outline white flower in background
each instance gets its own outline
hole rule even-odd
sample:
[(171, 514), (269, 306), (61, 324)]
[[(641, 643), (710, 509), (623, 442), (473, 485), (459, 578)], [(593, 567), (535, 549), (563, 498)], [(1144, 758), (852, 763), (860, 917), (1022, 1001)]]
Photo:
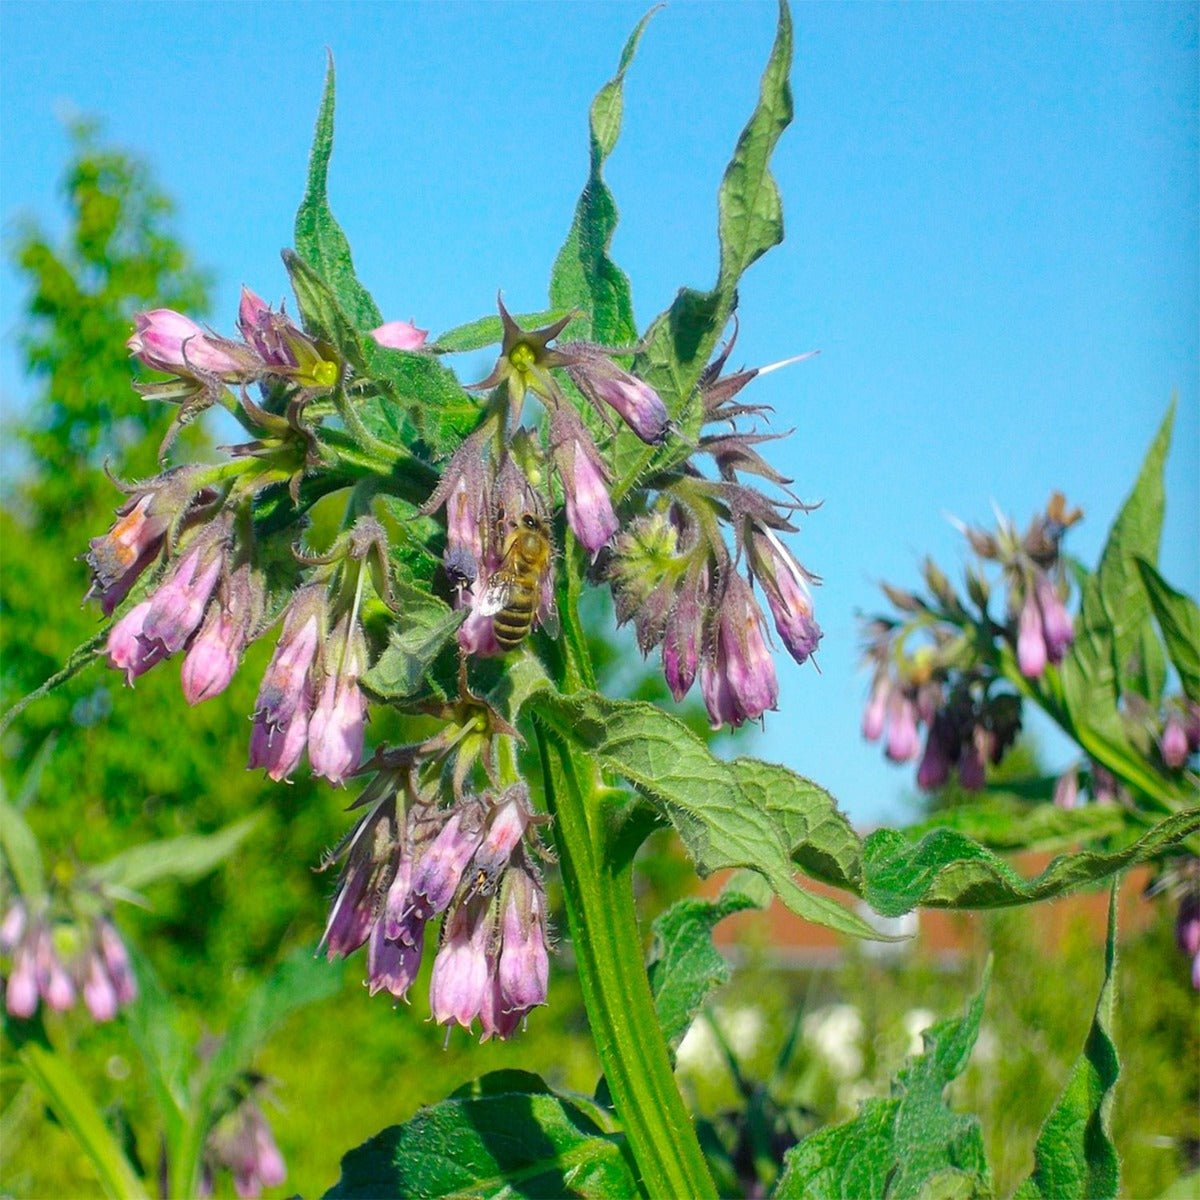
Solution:
[(929, 1009), (919, 1007), (908, 1010), (903, 1016), (903, 1027), (908, 1040), (905, 1053), (909, 1056), (914, 1056), (923, 1052), (923, 1044), (922, 1033), (935, 1022), (935, 1014)]
[(817, 1010), (803, 1019), (802, 1032), (804, 1040), (824, 1061), (832, 1074), (841, 1079), (852, 1080), (860, 1077), (863, 1067), (863, 1055), (861, 1045), (864, 1029), (862, 1018), (857, 1009), (850, 1004), (836, 1004)]
[[(767, 1028), (763, 1012), (755, 1006), (741, 1006), (733, 1008), (718, 1006), (712, 1010), (711, 1014), (738, 1060), (743, 1062), (758, 1049)], [(698, 1019), (692, 1024), (677, 1051), (677, 1065), (686, 1071), (711, 1072), (724, 1069), (725, 1060), (708, 1020)]]

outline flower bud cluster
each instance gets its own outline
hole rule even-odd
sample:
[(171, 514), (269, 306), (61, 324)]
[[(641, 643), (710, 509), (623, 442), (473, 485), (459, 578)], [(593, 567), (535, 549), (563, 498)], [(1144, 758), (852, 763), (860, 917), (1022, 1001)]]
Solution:
[(211, 1194), (217, 1171), (226, 1170), (232, 1174), (235, 1194), (244, 1200), (253, 1200), (261, 1195), (263, 1188), (281, 1186), (287, 1178), (286, 1165), (262, 1109), (252, 1094), (246, 1096), (212, 1128), (206, 1140), (204, 1159), (205, 1194)]
[[(1081, 517), (1079, 510), (1067, 511), (1063, 495), (1054, 492), (1044, 513), (1035, 516), (1024, 535), (1002, 517), (995, 532), (960, 526), (978, 561), (967, 567), (964, 597), (931, 559), (923, 564), (925, 595), (883, 584), (882, 589), (900, 615), (870, 619), (864, 626), (864, 663), (871, 668), (872, 680), (862, 728), (867, 740), (883, 740), (888, 758), (898, 763), (919, 759), (917, 782), (926, 791), (943, 786), (955, 771), (960, 784), (971, 791), (983, 786), (987, 764), (998, 764), (1021, 728), (1021, 701), (1003, 683), (995, 640), (1011, 648), (1022, 676), (1038, 679), (1050, 664), (1061, 663), (1073, 639), (1073, 623), (1065, 605), (1066, 579), (1059, 548), (1065, 531)], [(998, 566), (1007, 586), (1007, 620), (1001, 625), (988, 613), (993, 588), (987, 574), (988, 563)], [(1056, 797), (1064, 807), (1075, 802), (1069, 781), (1063, 780)]]
[(413, 794), (419, 764), (411, 760), (398, 770), (385, 755), (380, 769), (359, 800), (369, 807), (351, 835), (323, 941), (330, 959), (367, 945), (367, 985), (372, 995), (382, 990), (405, 1000), (420, 969), (429, 922), (442, 919), (430, 984), (430, 1005), (435, 1022), (471, 1028), (478, 1018), (484, 1039), (510, 1036), (530, 1010), (547, 1001), (548, 947), (545, 892), (534, 859), (538, 847), (531, 841), (534, 816), (526, 786), (519, 782), (499, 792), (467, 793), (447, 806)]
[(80, 999), (94, 1020), (105, 1023), (115, 1017), (120, 1007), (136, 998), (137, 988), (127, 949), (108, 915), (98, 915), (81, 924), (56, 920), (42, 906), (34, 910), (19, 898), (11, 902), (0, 923), (0, 953), (11, 963), (3, 977), (6, 1010), (12, 1017), (31, 1018), (41, 1002), (54, 1011), (69, 1011)]
[[(779, 533), (796, 530), (787, 514), (806, 507), (792, 497), (776, 501), (738, 477), (742, 474), (756, 475), (783, 489), (790, 482), (771, 468), (754, 447), (773, 436), (737, 428), (736, 421), (764, 410), (735, 400), (743, 387), (769, 367), (721, 376), (733, 339), (701, 377), (699, 388), (702, 422), (729, 426), (699, 439), (698, 452), (711, 458), (717, 479), (711, 480), (689, 462), (678, 476), (662, 479), (660, 503), (630, 522), (614, 543), (607, 569), (619, 621), (632, 621), (643, 655), (660, 644), (664, 676), (676, 701), (687, 695), (697, 678), (713, 727), (737, 726), (777, 707), (778, 683), (765, 616), (752, 587), (756, 582), (766, 599), (776, 633), (798, 664), (813, 656), (823, 635), (813, 615), (812, 584), (819, 582), (784, 546)], [(722, 530), (727, 528), (736, 549), (732, 554)], [(744, 557), (746, 575), (737, 569)]]

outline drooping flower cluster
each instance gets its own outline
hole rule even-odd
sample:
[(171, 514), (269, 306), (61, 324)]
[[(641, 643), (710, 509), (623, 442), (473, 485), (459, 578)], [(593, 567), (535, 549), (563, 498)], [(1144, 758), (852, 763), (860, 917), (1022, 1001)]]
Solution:
[[(750, 380), (772, 368), (750, 369), (722, 376), (733, 338), (699, 379), (698, 392), (702, 426), (727, 424), (728, 428), (699, 436), (698, 453), (711, 459), (717, 479), (710, 479), (693, 460), (645, 485), (659, 495), (615, 540), (608, 569), (619, 621), (632, 621), (642, 654), (660, 645), (665, 679), (677, 701), (689, 692), (697, 676), (713, 728), (757, 719), (777, 705), (778, 685), (764, 614), (751, 586), (756, 582), (767, 600), (777, 634), (798, 664), (813, 656), (822, 635), (813, 615), (811, 586), (818, 581), (784, 546), (779, 534), (796, 530), (788, 514), (807, 508), (787, 492), (785, 500), (774, 500), (738, 477), (750, 473), (784, 489), (791, 482), (770, 467), (754, 447), (776, 435), (737, 429), (738, 419), (762, 413), (762, 407), (734, 401)], [(731, 553), (722, 530), (728, 527), (736, 550)], [(737, 569), (744, 558), (746, 576)]]
[(0, 952), (11, 964), (4, 974), (5, 1007), (10, 1016), (32, 1018), (41, 1002), (54, 1011), (67, 1011), (81, 1000), (94, 1020), (104, 1022), (114, 1019), (120, 1007), (136, 998), (137, 988), (127, 949), (109, 916), (101, 913), (85, 921), (61, 920), (51, 914), (47, 905), (30, 907), (20, 898), (12, 900), (0, 924)]
[[(1067, 511), (1063, 495), (1054, 492), (1044, 513), (1035, 516), (1024, 536), (1003, 518), (996, 533), (963, 526), (964, 534), (981, 561), (967, 568), (965, 597), (961, 597), (937, 565), (926, 559), (923, 570), (927, 592), (924, 596), (884, 584), (883, 590), (900, 615), (874, 618), (864, 624), (864, 662), (871, 670), (870, 692), (862, 723), (864, 738), (883, 741), (887, 757), (896, 763), (918, 760), (917, 783), (925, 791), (944, 786), (954, 774), (967, 790), (983, 788), (987, 764), (998, 764), (1021, 730), (1021, 704), (993, 655), (1007, 647), (1025, 678), (1040, 678), (1048, 664), (1060, 664), (1073, 639), (1072, 620), (1065, 606), (1066, 579), (1059, 551), (1064, 532), (1081, 517), (1079, 510)], [(996, 562), (1007, 588), (1006, 619), (1000, 624), (989, 613), (991, 587), (984, 565)], [(1069, 781), (1063, 784), (1061, 803), (1069, 801)]]
[(254, 1200), (261, 1195), (264, 1188), (281, 1186), (287, 1178), (286, 1165), (259, 1101), (265, 1085), (261, 1077), (251, 1076), (244, 1081), (242, 1097), (211, 1129), (206, 1140), (200, 1194), (206, 1196), (212, 1195), (218, 1171), (227, 1170), (232, 1174), (235, 1194), (243, 1200)]
[(373, 764), (377, 771), (357, 803), (366, 809), (345, 847), (345, 860), (323, 940), (330, 958), (367, 946), (367, 985), (372, 995), (382, 990), (405, 1000), (420, 968), (429, 924), (441, 920), (430, 985), (430, 1007), (436, 1023), (471, 1028), (478, 1018), (484, 1040), (511, 1035), (532, 1009), (545, 1003), (549, 968), (546, 899), (536, 858), (541, 851), (533, 837), (534, 815), (526, 785), (519, 782), (498, 791), (464, 792), (447, 805), (440, 802), (429, 781), (442, 771), (437, 745), (383, 752)]

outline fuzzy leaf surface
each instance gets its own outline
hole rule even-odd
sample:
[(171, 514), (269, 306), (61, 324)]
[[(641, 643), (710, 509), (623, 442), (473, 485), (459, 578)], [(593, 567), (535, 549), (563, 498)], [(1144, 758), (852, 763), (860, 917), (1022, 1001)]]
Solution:
[(440, 1103), (420, 1110), (408, 1123), (386, 1129), (343, 1157), (341, 1178), (326, 1195), (326, 1200), (424, 1200), (435, 1197), (572, 1197), (620, 1200), (639, 1193), (618, 1138), (605, 1134), (572, 1100), (553, 1094), (541, 1080), (524, 1072), (507, 1071), (488, 1076)]
[[(805, 890), (794, 882), (790, 840), (772, 813), (759, 808), (753, 797), (741, 788), (736, 768), (720, 760), (680, 721), (649, 703), (611, 700), (599, 694), (587, 692), (566, 696), (541, 692), (530, 700), (529, 708), (563, 737), (594, 755), (604, 768), (624, 777), (674, 824), (702, 876), (725, 867), (747, 867), (760, 873), (790, 909), (805, 919), (859, 937), (879, 938), (866, 922), (828, 898)], [(840, 839), (831, 845), (831, 857), (840, 850)]]
[(1049, 803), (1028, 803), (1010, 796), (988, 794), (977, 803), (958, 806), (940, 813), (928, 821), (906, 830), (910, 838), (917, 839), (937, 829), (953, 830), (991, 850), (1005, 851), (1058, 849), (1119, 834), (1127, 827), (1123, 810), (1116, 806), (1088, 804), (1071, 810), (1065, 810)]
[(735, 913), (764, 905), (770, 896), (751, 895), (734, 880), (715, 901), (686, 898), (676, 902), (653, 922), (654, 941), (649, 976), (659, 1022), (669, 1046), (674, 1052), (713, 990), (728, 981), (731, 969), (712, 943), (712, 932), (718, 922)]
[(978, 909), (1007, 907), (1048, 899), (1097, 882), (1128, 867), (1151, 858), (1200, 830), (1200, 806), (1168, 816), (1130, 845), (1113, 852), (1088, 851), (1057, 856), (1038, 877), (1025, 879), (989, 850), (953, 829), (937, 828), (914, 840), (898, 830), (879, 829), (865, 840), (865, 898), (881, 915), (897, 917), (917, 906)]
[(990, 962), (981, 987), (963, 1018), (940, 1021), (924, 1033), (925, 1053), (910, 1060), (896, 1075), (889, 1098), (867, 1099), (854, 1121), (813, 1133), (786, 1154), (784, 1171), (774, 1195), (777, 1200), (855, 1200), (861, 1196), (892, 1200), (918, 1200), (922, 1197), (991, 1195), (991, 1180), (978, 1118), (953, 1112), (944, 1102), (943, 1091), (964, 1070), (979, 1032), (990, 971)]
[(395, 596), (401, 615), (391, 628), (389, 643), (378, 660), (364, 675), (362, 681), (369, 690), (384, 700), (404, 699), (417, 694), (422, 688), (426, 674), (443, 648), (466, 618), (468, 609), (454, 610), (437, 598), (415, 587), (394, 584)]
[(312, 143), (306, 190), (295, 219), (295, 244), (300, 256), (326, 281), (354, 330), (367, 331), (382, 325), (382, 317), (375, 303), (355, 274), (348, 240), (332, 213), (328, 202), (327, 187), (334, 132), (335, 78), (333, 58), (329, 55), (325, 83)]
[(603, 166), (617, 143), (622, 121), (624, 76), (633, 59), (643, 31), (654, 10), (644, 15), (629, 37), (623, 49), (615, 76), (600, 89), (593, 101), (589, 115), (590, 163), (588, 180), (579, 199), (568, 236), (555, 261), (550, 281), (550, 302), (554, 308), (564, 312), (576, 308), (581, 313), (564, 332), (565, 338), (580, 338), (614, 346), (631, 346), (637, 339), (629, 278), (608, 255), (618, 220), (616, 203), (603, 177)]
[(1167, 653), (1180, 678), (1184, 692), (1193, 702), (1200, 703), (1200, 609), (1194, 599), (1172, 588), (1162, 577), (1151, 563), (1143, 559), (1137, 559), (1137, 566), (1148, 595), (1153, 613), (1165, 640)]
[(1093, 1021), (1082, 1053), (1076, 1062), (1062, 1094), (1043, 1125), (1035, 1147), (1035, 1169), (1016, 1191), (1014, 1200), (1106, 1200), (1117, 1197), (1119, 1186), (1119, 1161), (1111, 1133), (1111, 1113), (1120, 1064), (1112, 1033), (1115, 998), (1116, 941), (1116, 890), (1114, 886), (1110, 899), (1104, 978)]
[[(463, 353), (477, 350), (502, 342), (503, 328), (499, 315), (490, 315), (439, 334), (427, 347), (435, 353)], [(532, 313), (515, 314), (513, 318), (518, 325), (526, 329), (552, 324), (566, 315), (567, 310), (551, 309)]]

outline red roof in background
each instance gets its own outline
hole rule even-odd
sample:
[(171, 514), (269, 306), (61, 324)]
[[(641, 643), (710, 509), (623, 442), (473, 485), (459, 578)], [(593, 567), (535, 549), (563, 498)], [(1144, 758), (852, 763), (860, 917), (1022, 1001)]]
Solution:
[[(851, 939), (798, 917), (775, 898), (767, 910), (741, 912), (721, 922), (714, 931), (714, 942), (723, 950), (735, 950), (749, 933), (757, 941), (768, 940), (770, 951), (784, 965), (799, 967), (836, 964)], [(970, 956), (981, 947), (983, 913), (924, 908), (917, 910), (918, 931), (912, 942), (902, 944), (927, 955), (953, 963)], [(1059, 944), (1068, 928), (1082, 917), (1099, 945), (1106, 936), (1108, 895), (1105, 888), (1025, 907), (1025, 912), (1040, 931), (1047, 950)], [(1152, 909), (1139, 899), (1151, 875), (1143, 866), (1130, 871), (1121, 882), (1118, 926), (1122, 933), (1139, 930), (1150, 924)], [(1031, 878), (1042, 872), (1053, 856), (1043, 852), (1015, 855), (1011, 863), (1021, 876)], [(801, 883), (807, 890), (847, 903), (846, 893), (807, 878)], [(703, 896), (716, 896), (730, 874), (724, 871), (711, 877), (700, 885)]]

